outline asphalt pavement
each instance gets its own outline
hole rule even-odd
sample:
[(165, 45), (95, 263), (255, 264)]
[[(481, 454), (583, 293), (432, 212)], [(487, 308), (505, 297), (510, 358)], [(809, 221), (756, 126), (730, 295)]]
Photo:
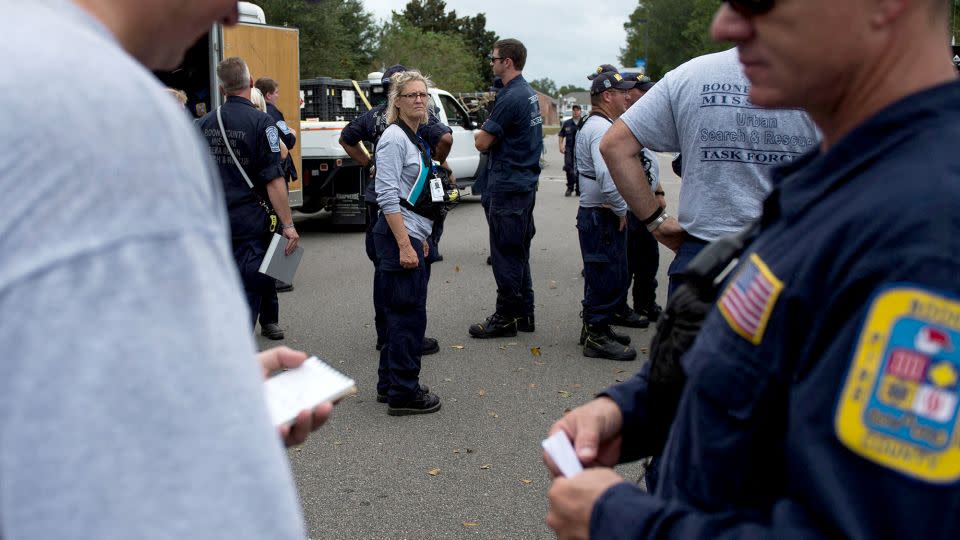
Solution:
[[(583, 281), (575, 220), (577, 197), (564, 197), (565, 178), (555, 136), (546, 138), (547, 165), (542, 174), (535, 212), (537, 232), (530, 252), (536, 301), (536, 332), (503, 339), (474, 340), (466, 329), (493, 312), (496, 288), (491, 269), (485, 261), (489, 253), (488, 233), (478, 196), (467, 197), (448, 217), (440, 248), (445, 260), (433, 266), (429, 295), (427, 335), (439, 338), (441, 352), (424, 358), (420, 380), (441, 397), (443, 408), (436, 414), (402, 417), (387, 416), (386, 405), (375, 402), (378, 356), (373, 325), (372, 286), (373, 269), (365, 254), (363, 232), (333, 227), (328, 213), (295, 217), (305, 252), (292, 292), (280, 294), (281, 322), (287, 338), (279, 343), (257, 337), (260, 348), (283, 344), (320, 356), (356, 381), (360, 392), (338, 404), (330, 422), (289, 455), (310, 537), (337, 539), (537, 539), (554, 537), (544, 521), (550, 480), (541, 460), (540, 443), (555, 420), (609, 385), (630, 377), (648, 359), (647, 349), (653, 330), (624, 329), (640, 352), (637, 361), (624, 363), (583, 357), (578, 344)], [(668, 195), (668, 209), (675, 209), (680, 180), (670, 171), (669, 156), (661, 156), (661, 178)], [(667, 267), (673, 254), (661, 247), (658, 302), (665, 303)], [(628, 465), (618, 469), (628, 479), (636, 481), (640, 466)]]

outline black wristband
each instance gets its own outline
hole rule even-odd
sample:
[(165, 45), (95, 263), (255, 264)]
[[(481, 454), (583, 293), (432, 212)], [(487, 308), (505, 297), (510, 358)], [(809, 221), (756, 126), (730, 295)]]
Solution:
[(652, 223), (663, 214), (664, 210), (663, 208), (658, 206), (656, 211), (652, 215), (647, 218), (642, 220), (642, 224), (647, 225)]

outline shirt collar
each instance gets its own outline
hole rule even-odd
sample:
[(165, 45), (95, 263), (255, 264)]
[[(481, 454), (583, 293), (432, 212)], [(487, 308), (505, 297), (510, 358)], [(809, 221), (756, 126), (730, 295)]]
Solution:
[(226, 101), (229, 102), (238, 103), (246, 105), (252, 108), (257, 109), (250, 100), (241, 96), (228, 96)]
[(808, 153), (792, 163), (774, 170), (771, 180), (775, 191), (779, 191), (777, 199), (780, 212), (787, 217), (797, 216), (828, 194), (851, 179), (854, 171), (862, 170), (866, 164), (889, 152), (902, 143), (941, 119), (946, 111), (960, 110), (960, 80), (937, 86), (906, 97), (890, 105), (859, 125), (824, 154), (818, 149)]

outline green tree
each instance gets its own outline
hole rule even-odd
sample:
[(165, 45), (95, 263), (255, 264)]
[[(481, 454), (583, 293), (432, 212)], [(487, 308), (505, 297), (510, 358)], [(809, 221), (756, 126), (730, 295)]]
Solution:
[(558, 92), (556, 84), (552, 79), (548, 78), (535, 79), (529, 83), (531, 87), (540, 92), (552, 96), (556, 96)]
[(361, 0), (252, 0), (263, 9), (269, 24), (299, 28), (300, 35), (300, 76), (305, 79), (326, 76), (338, 78), (362, 78), (366, 76), (377, 47), (377, 28), (372, 14), (364, 10)]
[(633, 66), (638, 58), (647, 57), (647, 73), (657, 79), (671, 69), (696, 56), (725, 49), (731, 45), (715, 43), (709, 38), (709, 27), (717, 7), (716, 0), (641, 0), (624, 25), (627, 35), (627, 44), (621, 49), (620, 62), (626, 66)]
[[(486, 29), (486, 21), (485, 14), (481, 13), (474, 16), (458, 17), (455, 10), (448, 11), (445, 0), (411, 0), (401, 13), (394, 12), (394, 20), (398, 16), (403, 17), (413, 26), (428, 32), (433, 32), (455, 36), (461, 38), (469, 52), (478, 59), (477, 68), (479, 80), (483, 83), (490, 83), (493, 79), (493, 75), (490, 65), (485, 59), (498, 37), (496, 33)], [(482, 84), (473, 90), (480, 90), (489, 84)]]
[(559, 88), (558, 93), (560, 95), (564, 95), (575, 92), (584, 92), (588, 89), (574, 85), (564, 85)]
[(383, 32), (380, 39), (380, 47), (375, 57), (375, 66), (387, 66), (398, 63), (410, 66), (415, 66), (431, 78), (438, 87), (453, 92), (471, 92), (483, 86), (478, 74), (477, 64), (479, 60), (470, 51), (463, 39), (456, 35), (423, 30), (410, 24), (404, 17), (395, 14), (392, 21), (384, 25)]

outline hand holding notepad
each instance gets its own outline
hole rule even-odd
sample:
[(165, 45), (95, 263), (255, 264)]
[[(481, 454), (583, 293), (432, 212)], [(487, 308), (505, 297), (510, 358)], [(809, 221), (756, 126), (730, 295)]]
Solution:
[(309, 410), (326, 401), (334, 401), (357, 391), (354, 381), (340, 373), (316, 357), (310, 357), (299, 367), (281, 373), (266, 380), (264, 387), (268, 409), (274, 426), (281, 426), (295, 419), (298, 413), (304, 410)]
[(564, 476), (570, 478), (583, 471), (583, 467), (579, 459), (576, 455), (575, 450), (570, 440), (565, 432), (561, 431), (557, 431), (553, 435), (542, 441), (541, 445), (553, 461)]

